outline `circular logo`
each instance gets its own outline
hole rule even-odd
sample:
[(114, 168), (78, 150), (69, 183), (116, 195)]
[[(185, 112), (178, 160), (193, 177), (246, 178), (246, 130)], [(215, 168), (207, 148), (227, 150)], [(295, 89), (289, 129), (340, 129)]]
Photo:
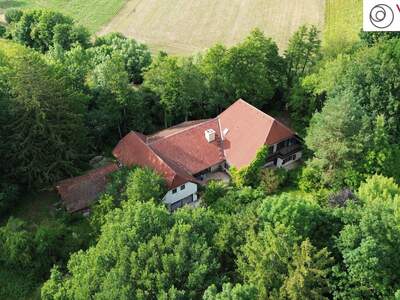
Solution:
[(393, 23), (394, 19), (394, 13), (391, 7), (385, 4), (378, 4), (371, 9), (370, 14), (370, 22), (376, 27), (380, 29), (383, 29), (388, 27)]

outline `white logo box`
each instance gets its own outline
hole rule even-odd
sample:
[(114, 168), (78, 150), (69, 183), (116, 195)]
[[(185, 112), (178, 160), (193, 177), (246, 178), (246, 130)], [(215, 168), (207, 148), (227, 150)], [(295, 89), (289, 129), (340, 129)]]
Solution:
[(400, 31), (400, 0), (363, 0), (363, 31)]

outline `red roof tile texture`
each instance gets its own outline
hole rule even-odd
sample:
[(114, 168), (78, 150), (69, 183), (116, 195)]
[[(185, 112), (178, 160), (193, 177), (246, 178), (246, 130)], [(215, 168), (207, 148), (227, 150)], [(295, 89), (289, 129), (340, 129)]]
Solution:
[[(198, 182), (193, 175), (226, 161), (232, 166), (239, 168), (246, 166), (253, 160), (259, 148), (265, 144), (272, 145), (294, 136), (294, 132), (278, 121), (252, 106), (240, 98), (216, 118), (212, 119), (185, 122), (152, 135), (148, 136), (135, 132), (131, 132), (121, 139), (113, 151), (115, 158), (125, 166), (133, 166), (150, 167), (164, 177), (170, 190), (190, 181)], [(105, 187), (108, 174), (114, 171), (118, 168), (116, 164), (112, 164), (92, 171), (85, 175), (60, 182), (57, 188), (69, 211), (76, 211), (87, 207)], [(204, 136), (207, 129), (213, 129), (215, 133), (215, 140), (209, 143)]]
[(218, 116), (219, 124), (222, 133), (227, 131), (223, 138), (223, 144), (224, 154), (228, 163), (232, 166), (239, 168), (246, 166), (254, 159), (259, 148), (265, 144), (272, 145), (294, 136), (296, 134), (280, 122), (254, 107), (243, 100), (239, 99)]
[(165, 178), (166, 181), (169, 188), (174, 188), (188, 181), (196, 181), (193, 177), (181, 168), (173, 168), (150, 147), (146, 144), (141, 135), (135, 132), (130, 132), (120, 141), (113, 151), (113, 155), (125, 166), (132, 166), (137, 165), (143, 167), (150, 167), (156, 171)]
[[(217, 119), (211, 119), (186, 129), (157, 140), (154, 142), (148, 144), (153, 149), (162, 157), (174, 162), (184, 169), (190, 174), (196, 174), (212, 166), (219, 164), (225, 160), (222, 149), (222, 141), (220, 135), (220, 131)], [(209, 143), (205, 137), (205, 131), (208, 129), (213, 129), (216, 133), (214, 141)]]
[(108, 175), (119, 168), (116, 164), (112, 163), (102, 167), (92, 170), (81, 176), (68, 179), (59, 182), (56, 186), (56, 188), (61, 197), (66, 208), (70, 212), (76, 212), (88, 208), (93, 201), (104, 191), (108, 180)]

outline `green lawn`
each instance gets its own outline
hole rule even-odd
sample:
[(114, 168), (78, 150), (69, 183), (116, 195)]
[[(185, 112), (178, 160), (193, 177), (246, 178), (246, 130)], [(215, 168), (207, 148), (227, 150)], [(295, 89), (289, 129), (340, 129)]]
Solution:
[(99, 30), (100, 28), (111, 20), (125, 4), (125, 0), (0, 0), (0, 14), (9, 8), (19, 8), (23, 9), (30, 8), (47, 8), (61, 12), (74, 18), (79, 23), (85, 26), (93, 33)]
[(323, 44), (328, 53), (335, 54), (339, 53), (346, 49), (359, 39), (358, 35), (362, 27), (362, 0), (327, 0), (325, 10), (325, 26), (323, 40)]

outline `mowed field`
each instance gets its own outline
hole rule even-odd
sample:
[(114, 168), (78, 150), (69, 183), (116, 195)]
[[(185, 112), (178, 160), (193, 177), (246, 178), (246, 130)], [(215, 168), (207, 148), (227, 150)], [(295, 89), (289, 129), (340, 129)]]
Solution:
[(350, 46), (359, 39), (359, 33), (362, 27), (362, 7), (363, 3), (362, 0), (326, 0), (326, 9), (325, 28), (323, 34), (323, 42), (324, 48), (334, 51), (338, 52)]
[(83, 25), (89, 29), (93, 33), (99, 30), (103, 25), (107, 23), (119, 12), (126, 2), (125, 0), (0, 0), (0, 19), (6, 9), (13, 8), (19, 8), (23, 9), (32, 8), (46, 8), (58, 11), (74, 18), (78, 23)]
[(187, 54), (200, 51), (217, 43), (222, 43), (226, 45), (233, 45), (243, 40), (253, 28), (258, 27), (275, 40), (280, 48), (284, 49), (290, 36), (303, 24), (316, 24), (322, 31), (325, 18), (325, 0), (178, 0), (129, 0), (115, 17), (97, 33), (101, 35), (110, 32), (117, 31), (141, 41), (149, 44), (152, 49), (163, 50), (173, 54)]

